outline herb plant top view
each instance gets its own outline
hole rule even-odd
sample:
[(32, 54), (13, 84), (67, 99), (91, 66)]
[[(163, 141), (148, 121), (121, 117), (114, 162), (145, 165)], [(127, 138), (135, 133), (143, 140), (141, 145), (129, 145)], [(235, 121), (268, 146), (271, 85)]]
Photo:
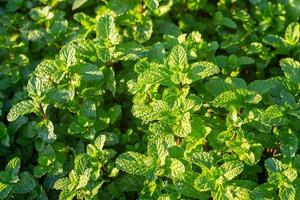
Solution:
[(33, 200), (59, 199), (64, 200), (220, 200), (300, 200), (300, 194), (300, 102), (300, 0), (72, 0), (0, 0), (0, 199)]

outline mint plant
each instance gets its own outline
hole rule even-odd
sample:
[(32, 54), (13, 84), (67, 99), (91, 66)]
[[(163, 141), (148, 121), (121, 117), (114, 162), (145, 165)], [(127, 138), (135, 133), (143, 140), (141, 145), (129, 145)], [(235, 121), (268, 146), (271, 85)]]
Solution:
[(18, 157), (11, 159), (7, 164), (4, 170), (0, 172), (0, 178), (1, 192), (0, 199), (4, 199), (9, 197), (9, 196), (13, 197), (14, 193), (21, 194), (27, 193), (33, 190), (36, 185), (36, 183), (32, 175), (28, 172), (27, 171), (19, 173), (21, 161)]
[(13, 0), (0, 3), (0, 186), (0, 199), (142, 199), (174, 200), (179, 199), (236, 199), (240, 200), (261, 199), (299, 199), (300, 172), (299, 145), (300, 117), (299, 96), (300, 71), (299, 43), (300, 33), (299, 16), (299, 3), (295, 0), (282, 1), (250, 0), (246, 1), (166, 0), (108, 0), (104, 1), (82, 0)]
[(117, 153), (113, 150), (102, 150), (106, 139), (105, 135), (100, 135), (95, 141), (94, 145), (89, 143), (87, 146), (87, 153), (77, 154), (74, 160), (74, 169), (69, 173), (69, 177), (60, 178), (55, 182), (54, 187), (56, 189), (62, 190), (59, 197), (61, 199), (71, 199), (76, 196), (80, 199), (91, 199), (95, 198), (98, 193), (99, 188), (101, 187), (105, 180), (103, 180), (104, 173), (107, 173), (109, 177), (113, 177), (117, 175), (119, 169), (115, 168), (111, 168), (111, 165), (107, 166), (107, 162)]

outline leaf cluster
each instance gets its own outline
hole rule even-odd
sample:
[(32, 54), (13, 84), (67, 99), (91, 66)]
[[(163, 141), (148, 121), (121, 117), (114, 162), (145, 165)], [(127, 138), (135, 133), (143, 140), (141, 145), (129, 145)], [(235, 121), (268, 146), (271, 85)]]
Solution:
[(245, 1), (169, 0), (11, 0), (0, 4), (0, 199), (59, 199), (63, 200), (80, 199), (134, 199), (149, 200), (204, 199), (231, 200), (270, 199), (295, 200), (300, 198), (300, 158), (299, 154), (300, 128), (300, 5), (297, 0), (249, 0)]

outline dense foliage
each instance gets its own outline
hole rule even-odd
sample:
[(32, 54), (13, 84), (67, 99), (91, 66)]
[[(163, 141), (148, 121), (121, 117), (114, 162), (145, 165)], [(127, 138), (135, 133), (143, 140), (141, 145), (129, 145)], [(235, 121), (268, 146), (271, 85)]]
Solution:
[(256, 200), (278, 199), (287, 200), (300, 199), (300, 156), (299, 152), (300, 128), (300, 2), (296, 0), (246, 0), (242, 1), (230, 0), (53, 0), (1, 0), (0, 5), (0, 199), (59, 199), (63, 200), (80, 199), (110, 199), (173, 200), (177, 199)]

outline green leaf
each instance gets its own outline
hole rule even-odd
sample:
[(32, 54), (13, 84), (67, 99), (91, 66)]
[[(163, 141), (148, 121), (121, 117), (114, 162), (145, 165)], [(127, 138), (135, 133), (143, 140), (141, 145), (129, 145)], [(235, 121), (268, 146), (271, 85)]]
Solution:
[(117, 104), (109, 108), (108, 113), (109, 119), (110, 117), (110, 123), (112, 124), (116, 122), (121, 116), (122, 112), (122, 108), (121, 105), (120, 105)]
[(153, 32), (153, 24), (151, 19), (149, 18), (144, 18), (142, 22), (138, 23), (137, 25), (133, 27), (133, 34), (134, 40), (138, 42), (139, 43), (144, 43), (148, 41), (151, 37)]
[(33, 8), (32, 8), (29, 13), (31, 18), (36, 21), (41, 20), (39, 19), (44, 19), (49, 15), (50, 9), (52, 7), (48, 6), (41, 6)]
[(242, 162), (238, 161), (229, 161), (231, 162), (227, 162), (221, 165), (221, 167), (224, 173), (223, 172), (223, 176), (225, 176), (227, 180), (230, 180), (237, 176), (241, 173), (242, 173), (244, 168), (244, 164)]
[(99, 149), (97, 150), (102, 150), (104, 146), (106, 140), (106, 136), (105, 135), (102, 135), (98, 136), (95, 140), (95, 146)]
[(66, 20), (56, 20), (52, 25), (51, 30), (50, 30), (52, 34), (56, 35), (60, 35), (66, 33), (68, 29), (67, 30), (68, 26), (68, 21)]
[(74, 20), (76, 20), (78, 22), (87, 29), (90, 30), (88, 29), (93, 29), (95, 24), (95, 18), (93, 18), (86, 14), (82, 12), (78, 12), (73, 15)]
[(195, 179), (194, 184), (195, 188), (200, 191), (203, 192), (208, 191), (213, 189), (215, 185), (215, 177), (213, 177), (212, 173), (215, 169), (216, 168), (206, 169), (204, 167), (202, 174), (201, 174)]
[(226, 91), (222, 93), (215, 98), (213, 102), (213, 105), (217, 107), (224, 107), (237, 106), (241, 106), (245, 104), (246, 103), (252, 104), (256, 104), (258, 103), (262, 100), (262, 96), (258, 94), (255, 92), (245, 89), (237, 89), (233, 91)]
[[(99, 60), (99, 59), (104, 63), (109, 63), (113, 60), (113, 56), (116, 56), (117, 59), (117, 54), (116, 52), (112, 52), (112, 48), (114, 47), (104, 47), (104, 45), (103, 44), (99, 42), (99, 43), (94, 44), (94, 48), (96, 49), (97, 60)], [(106, 43), (106, 45), (111, 45), (108, 43)], [(95, 62), (94, 60), (93, 62)]]
[(183, 85), (187, 84), (191, 84), (193, 82), (188, 78), (187, 73), (183, 73), (180, 71), (174, 71), (171, 77), (171, 81), (175, 84), (177, 85), (181, 84)]
[(17, 157), (12, 159), (11, 159), (6, 166), (5, 171), (6, 172), (10, 174), (12, 176), (17, 176), (21, 165), (21, 160)]
[(35, 70), (34, 73), (37, 77), (43, 78), (47, 78), (56, 83), (59, 83), (64, 77), (66, 72), (63, 71), (64, 65), (65, 65), (62, 61), (58, 60), (45, 60), (38, 64), (38, 65)]
[(112, 68), (109, 67), (109, 68), (106, 67), (102, 69), (104, 77), (106, 84), (106, 86), (107, 90), (111, 91), (114, 97), (115, 95), (117, 90), (116, 87), (115, 73)]
[(21, 8), (24, 3), (24, 1), (22, 0), (10, 0), (12, 1), (8, 1), (5, 6), (5, 10), (7, 10), (9, 12), (14, 12), (18, 10), (20, 8)]
[(86, 39), (78, 39), (71, 42), (70, 45), (72, 44), (72, 47), (75, 48), (75, 54), (77, 58), (78, 59), (82, 59), (87, 60), (92, 62), (96, 62), (98, 59), (98, 57), (102, 59), (103, 55), (97, 55), (96, 45), (94, 41)]
[(75, 95), (75, 90), (73, 88), (63, 89), (53, 88), (55, 89), (51, 89), (47, 94), (45, 99), (48, 103), (53, 104), (63, 104), (69, 102), (73, 100)]
[(123, 61), (132, 60), (137, 60), (146, 55), (146, 53), (145, 49), (142, 45), (135, 42), (126, 42), (116, 45), (115, 51), (113, 55), (114, 59), (117, 60)]
[(167, 41), (171, 44), (167, 44), (166, 47), (167, 49), (167, 46), (172, 47), (177, 44), (178, 44), (178, 39), (176, 38), (180, 36), (182, 32), (180, 28), (172, 22), (167, 20), (163, 20), (156, 22), (155, 27), (158, 27), (155, 30), (159, 33), (163, 35), (168, 35), (172, 37), (167, 38), (171, 41)]
[(264, 94), (270, 91), (270, 88), (271, 90), (274, 86), (275, 88), (275, 86), (271, 80), (256, 80), (252, 82), (251, 82), (248, 86), (249, 89), (254, 91), (260, 94)]
[(166, 86), (175, 85), (171, 82), (170, 77), (171, 72), (166, 68), (159, 65), (155, 65), (154, 67), (147, 70), (139, 76), (138, 82), (140, 89), (139, 87), (140, 91), (142, 89), (144, 90), (148, 83), (149, 84), (153, 85), (159, 83), (162, 85)]
[(214, 164), (214, 159), (212, 155), (210, 153), (206, 152), (192, 152), (186, 156), (190, 161), (199, 166), (202, 168), (211, 168)]
[(82, 63), (84, 64), (79, 64), (72, 66), (72, 67), (70, 71), (71, 73), (78, 74), (81, 78), (81, 80), (89, 82), (97, 81), (101, 81), (104, 77), (103, 78), (103, 73), (101, 72), (97, 66), (89, 63)]
[(120, 41), (120, 37), (116, 29), (113, 17), (107, 15), (102, 17), (97, 21), (96, 26), (96, 31), (97, 39), (103, 44), (110, 44), (115, 45), (119, 43)]
[(230, 84), (230, 86), (233, 90), (233, 88), (238, 89), (247, 89), (247, 84), (243, 79), (239, 78), (234, 78), (228, 77), (223, 81), (226, 83)]
[(144, 0), (144, 2), (148, 8), (152, 11), (155, 11), (159, 6), (159, 0)]
[(91, 173), (92, 169), (91, 168), (84, 170), (84, 171), (79, 177), (79, 182), (77, 186), (76, 185), (76, 190), (83, 188), (87, 186), (91, 176)]
[(153, 159), (142, 154), (136, 152), (132, 152), (130, 151), (125, 153), (124, 153), (119, 156), (116, 161), (116, 164), (118, 168), (130, 174), (132, 174), (146, 176), (147, 172), (153, 167), (155, 166), (154, 163)]
[(172, 70), (176, 71), (180, 71), (187, 68), (188, 67), (188, 63), (187, 56), (185, 49), (182, 46), (178, 45), (174, 47), (168, 57), (168, 64), (171, 69)]
[(236, 23), (231, 19), (227, 17), (223, 17), (222, 20), (222, 22), (221, 22), (223, 25), (233, 29), (236, 29), (237, 27)]
[(283, 169), (282, 163), (278, 160), (274, 158), (267, 158), (269, 159), (265, 160), (265, 164), (264, 164), (267, 170), (269, 170), (269, 171), (274, 173), (282, 171)]
[(39, 178), (45, 175), (48, 171), (49, 170), (45, 167), (40, 165), (38, 165), (34, 167), (33, 170), (33, 175), (38, 178)]
[(293, 82), (299, 84), (300, 82), (300, 63), (297, 61), (291, 58), (286, 58), (281, 60), (280, 61), (280, 65), (282, 68), (286, 77)]
[(293, 182), (298, 176), (297, 170), (293, 168), (287, 168), (283, 173), (286, 178), (291, 182)]
[(55, 183), (53, 187), (55, 188), (53, 189), (60, 190), (64, 190), (68, 188), (69, 186), (70, 188), (71, 182), (68, 178), (60, 178), (62, 179), (58, 179)]
[(263, 37), (263, 42), (269, 45), (270, 45), (275, 48), (285, 48), (286, 46), (283, 38), (276, 35), (270, 35), (272, 34), (268, 35), (267, 35)]
[(184, 116), (179, 116), (178, 118), (177, 125), (176, 123), (173, 127), (174, 134), (178, 136), (179, 137), (186, 137), (191, 131), (190, 114), (189, 112), (188, 112), (183, 115)]
[(83, 102), (80, 109), (80, 113), (78, 113), (82, 116), (84, 116), (88, 118), (95, 119), (97, 116), (97, 112), (96, 108), (97, 108), (96, 104), (92, 101), (91, 100), (87, 100)]
[(147, 123), (151, 121), (157, 120), (165, 117), (165, 115), (160, 115), (162, 114), (160, 113), (164, 114), (165, 111), (167, 111), (167, 106), (165, 102), (158, 102), (160, 103), (155, 102), (156, 107), (155, 111), (152, 107), (142, 104), (135, 104), (132, 108), (132, 112), (134, 116), (141, 119), (145, 122)]
[(82, 6), (87, 2), (89, 1), (87, 0), (74, 0), (72, 7), (72, 11), (73, 10), (80, 8)]
[[(28, 32), (27, 37), (29, 41), (33, 42), (34, 45), (32, 46), (33, 50), (31, 51), (36, 52), (37, 52), (41, 50), (41, 49), (45, 47), (46, 43), (44, 40), (45, 40), (45, 38), (46, 34), (44, 30), (38, 29), (34, 29), (36, 30), (32, 30)], [(44, 7), (47, 8), (47, 7), (48, 6)], [(33, 7), (32, 11), (34, 9)]]
[(84, 174), (87, 168), (88, 163), (87, 158), (85, 154), (78, 154), (75, 158), (74, 163), (75, 167), (74, 165), (74, 170), (77, 175), (79, 175)]
[(64, 61), (67, 64), (67, 68), (68, 67), (76, 63), (77, 59), (76, 61), (75, 48), (71, 42), (70, 44), (65, 46), (61, 49), (59, 53), (60, 59)]
[(9, 194), (11, 191), (13, 187), (13, 185), (7, 184), (0, 182), (0, 199), (6, 199)]
[(279, 137), (281, 145), (280, 146), (281, 151), (283, 155), (283, 157), (287, 157), (289, 158), (294, 157), (298, 149), (298, 139), (296, 135), (289, 129), (290, 130), (286, 130), (280, 131)]
[(63, 190), (59, 195), (59, 200), (73, 200), (73, 199), (77, 194), (77, 192), (75, 191), (71, 191)]
[(35, 98), (39, 99), (45, 95), (48, 91), (49, 90), (52, 83), (51, 84), (51, 80), (46, 77), (42, 75), (40, 76), (42, 77), (31, 77), (28, 82), (27, 87), (28, 95), (33, 98), (35, 99)]
[(108, 2), (108, 9), (113, 12), (117, 15), (118, 15), (118, 16), (123, 14), (127, 12), (131, 9), (132, 9), (137, 5), (135, 0), (134, 1), (130, 0), (112, 0)]
[(36, 185), (35, 179), (32, 176), (29, 172), (21, 172), (19, 175), (19, 181), (15, 184), (13, 189), (14, 191), (14, 192), (22, 194), (27, 193), (33, 190)]
[(30, 100), (25, 100), (20, 102), (19, 102), (12, 107), (9, 112), (7, 116), (7, 120), (10, 122), (14, 121), (20, 116), (22, 116), (29, 113), (35, 112), (35, 109), (34, 102)]
[(283, 187), (279, 188), (279, 195), (280, 199), (285, 200), (295, 200), (296, 198), (295, 199), (296, 195), (296, 191), (294, 187), (292, 186), (288, 187)]
[(191, 136), (193, 140), (197, 141), (198, 144), (200, 139), (201, 140), (202, 140), (211, 132), (211, 128), (205, 126), (203, 120), (199, 117), (193, 117), (191, 124), (192, 126)]
[(172, 180), (173, 179), (177, 179), (182, 178), (185, 172), (185, 168), (184, 164), (180, 161), (176, 159), (172, 159), (170, 167), (171, 173)]
[(151, 62), (152, 61), (159, 63), (162, 63), (164, 58), (164, 45), (162, 43), (158, 42), (151, 46), (151, 47), (148, 52), (148, 58)]
[(200, 191), (202, 192), (209, 191), (213, 186), (211, 182), (210, 177), (208, 177), (204, 175), (200, 174), (202, 175), (199, 175), (197, 179), (195, 181), (195, 188)]
[(228, 199), (250, 199), (250, 190), (248, 189), (243, 187), (243, 185), (239, 186), (235, 185), (231, 185), (227, 187), (226, 188), (227, 192), (228, 191), (226, 195), (227, 195), (231, 198)]
[(284, 108), (276, 105), (271, 105), (273, 106), (269, 106), (262, 114), (261, 117), (261, 121), (264, 125), (265, 124), (272, 126), (277, 126), (284, 125), (288, 123), (288, 119), (285, 116), (284, 112)]
[(148, 155), (157, 160), (158, 165), (160, 166), (164, 166), (165, 164), (166, 159), (169, 154), (168, 151), (166, 142), (161, 139), (151, 139), (148, 144), (147, 149), (148, 151)]
[(39, 125), (38, 137), (42, 139), (43, 141), (48, 142), (53, 142), (57, 137), (55, 133), (54, 132), (54, 127), (53, 123), (49, 120), (44, 120), (40, 122)]
[(239, 64), (242, 65), (247, 65), (255, 63), (255, 60), (254, 59), (250, 57), (242, 56), (243, 57), (239, 57), (238, 60)]
[(215, 97), (224, 92), (231, 89), (232, 88), (231, 85), (225, 82), (224, 81), (223, 79), (218, 77), (213, 77), (215, 78), (211, 78), (206, 82), (205, 86), (208, 92), (212, 94)]
[(293, 22), (289, 24), (286, 30), (285, 35), (285, 41), (291, 45), (295, 45), (299, 41), (300, 35), (300, 24), (296, 22)]
[(193, 81), (195, 81), (209, 77), (220, 72), (219, 68), (214, 64), (210, 62), (206, 61), (200, 61), (195, 63), (194, 63), (190, 66), (189, 71), (189, 78)]
[(161, 194), (157, 199), (158, 200), (175, 200), (177, 195), (175, 194), (177, 193), (163, 193), (165, 194)]
[(208, 199), (210, 195), (210, 193), (206, 192), (201, 192), (196, 189), (193, 184), (196, 177), (197, 177), (196, 174), (187, 172), (186, 171), (184, 179), (177, 179), (174, 183), (176, 191), (181, 194), (187, 197), (191, 197), (197, 199)]
[(274, 186), (268, 183), (263, 183), (265, 184), (262, 184), (257, 187), (252, 191), (251, 195), (252, 199), (256, 199), (261, 200), (270, 199), (274, 198), (275, 195), (278, 195), (276, 191)]

